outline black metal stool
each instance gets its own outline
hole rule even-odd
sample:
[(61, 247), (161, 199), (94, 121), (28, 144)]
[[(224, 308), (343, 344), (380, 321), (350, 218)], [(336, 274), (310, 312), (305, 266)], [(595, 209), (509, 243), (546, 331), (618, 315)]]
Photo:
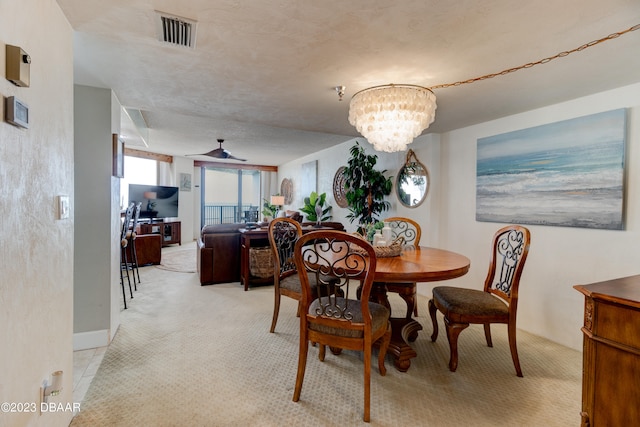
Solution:
[(123, 268), (125, 269), (129, 286), (130, 293), (131, 299), (133, 296), (131, 285), (131, 281), (129, 275), (129, 270), (127, 258), (127, 251), (128, 241), (127, 236), (129, 225), (133, 215), (134, 208), (134, 204), (132, 202), (126, 210), (124, 220), (123, 220), (120, 244), (121, 248), (120, 276), (123, 295), (124, 308), (127, 309), (125, 288), (124, 281)]

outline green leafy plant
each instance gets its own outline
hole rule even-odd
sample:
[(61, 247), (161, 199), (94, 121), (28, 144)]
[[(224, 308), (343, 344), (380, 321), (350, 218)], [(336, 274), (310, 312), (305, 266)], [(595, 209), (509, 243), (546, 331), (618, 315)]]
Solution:
[(356, 143), (350, 150), (350, 158), (344, 172), (346, 190), (345, 194), (350, 212), (346, 217), (352, 222), (357, 219), (360, 226), (376, 222), (380, 213), (389, 209), (390, 205), (384, 198), (390, 194), (392, 189), (392, 178), (383, 176), (386, 170), (381, 171), (375, 170), (378, 155), (366, 155), (363, 147)]
[(364, 228), (366, 231), (366, 238), (369, 242), (373, 242), (374, 238), (374, 234), (379, 230), (383, 229), (385, 224), (381, 221), (378, 221), (374, 223), (370, 223)]
[(261, 213), (265, 217), (274, 218), (277, 213), (277, 208), (276, 206), (271, 204), (268, 200), (264, 199), (263, 209)]
[(333, 206), (325, 206), (326, 202), (326, 192), (319, 195), (314, 191), (312, 191), (309, 197), (304, 198), (305, 205), (299, 210), (306, 215), (307, 221), (314, 222), (318, 222), (318, 212), (320, 212), (320, 221), (326, 221), (332, 218), (330, 212)]

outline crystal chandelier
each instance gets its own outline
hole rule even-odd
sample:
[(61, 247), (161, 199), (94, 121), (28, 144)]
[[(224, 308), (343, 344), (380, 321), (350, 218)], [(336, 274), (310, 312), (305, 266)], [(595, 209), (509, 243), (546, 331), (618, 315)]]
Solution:
[(410, 143), (426, 129), (435, 120), (436, 98), (430, 89), (420, 86), (404, 84), (391, 84), (368, 88), (356, 93), (351, 99), (349, 111), (349, 122), (373, 145), (375, 150), (389, 152), (404, 151)]

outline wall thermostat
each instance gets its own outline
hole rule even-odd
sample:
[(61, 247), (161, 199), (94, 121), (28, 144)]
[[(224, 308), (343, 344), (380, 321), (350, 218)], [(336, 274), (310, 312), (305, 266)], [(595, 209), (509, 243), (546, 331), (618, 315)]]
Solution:
[(20, 47), (11, 45), (6, 45), (6, 79), (18, 86), (25, 87), (29, 87), (30, 83), (30, 69), (31, 57), (23, 50)]
[(10, 97), (6, 98), (5, 115), (6, 121), (16, 126), (24, 128), (29, 128), (29, 110), (27, 105), (13, 96)]

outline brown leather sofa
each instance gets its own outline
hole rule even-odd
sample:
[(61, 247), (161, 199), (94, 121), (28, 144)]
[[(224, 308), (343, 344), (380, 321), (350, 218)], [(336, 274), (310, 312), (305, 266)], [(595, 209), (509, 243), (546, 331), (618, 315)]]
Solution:
[[(204, 226), (197, 241), (197, 269), (201, 285), (235, 282), (240, 282), (241, 260), (241, 242), (239, 229), (246, 227), (246, 223), (233, 223), (231, 224), (217, 224)], [(338, 222), (323, 222), (322, 225), (344, 231), (344, 226)], [(302, 223), (302, 225), (313, 225), (316, 223)]]
[(232, 224), (222, 224), (208, 225), (202, 228), (197, 244), (197, 269), (201, 285), (207, 285), (221, 283), (236, 282), (240, 281), (240, 234), (238, 230), (246, 226), (244, 223), (234, 223)]

